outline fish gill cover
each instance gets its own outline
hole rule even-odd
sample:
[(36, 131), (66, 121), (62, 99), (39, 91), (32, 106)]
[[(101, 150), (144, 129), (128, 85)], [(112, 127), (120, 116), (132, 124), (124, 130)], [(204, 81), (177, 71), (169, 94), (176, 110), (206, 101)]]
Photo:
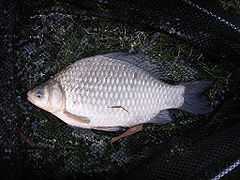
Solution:
[[(231, 116), (234, 112), (230, 114), (221, 109), (209, 116), (194, 116), (188, 113), (173, 109), (171, 112), (175, 120), (165, 125), (145, 125), (143, 131), (120, 141), (114, 145), (110, 143), (111, 138), (117, 134), (72, 127), (64, 123), (52, 115), (33, 106), (26, 100), (26, 92), (33, 87), (42, 83), (68, 65), (84, 57), (116, 51), (141, 52), (150, 57), (152, 61), (164, 67), (163, 78), (170, 82), (185, 82), (203, 79), (213, 80), (214, 84), (208, 93), (212, 106), (217, 110), (223, 103), (225, 98), (230, 90), (230, 85), (234, 84), (232, 77), (234, 65), (223, 58), (216, 62), (209, 61), (199, 49), (166, 34), (152, 29), (146, 30), (91, 13), (87, 10), (77, 8), (74, 3), (61, 1), (42, 1), (34, 2), (25, 0), (17, 5), (17, 25), (15, 31), (14, 42), (16, 59), (14, 61), (14, 75), (10, 74), (11, 66), (7, 71), (1, 69), (1, 79), (10, 78), (10, 82), (14, 82), (14, 88), (6, 85), (0, 91), (9, 95), (1, 102), (2, 120), (0, 132), (1, 156), (1, 161), (8, 165), (2, 168), (9, 172), (6, 177), (25, 177), (32, 176), (36, 178), (59, 178), (70, 177), (74, 179), (78, 177), (95, 176), (110, 179), (120, 174), (126, 175), (151, 157), (157, 149), (158, 154), (169, 159), (183, 155), (192, 146), (197, 142), (220, 130), (232, 125), (236, 121), (230, 121)], [(5, 108), (13, 97), (15, 101), (15, 107)], [(100, 1), (99, 7), (103, 14), (109, 10), (100, 5), (106, 1)], [(232, 94), (233, 98), (237, 98), (237, 94)], [(233, 6), (224, 4), (227, 8)]]

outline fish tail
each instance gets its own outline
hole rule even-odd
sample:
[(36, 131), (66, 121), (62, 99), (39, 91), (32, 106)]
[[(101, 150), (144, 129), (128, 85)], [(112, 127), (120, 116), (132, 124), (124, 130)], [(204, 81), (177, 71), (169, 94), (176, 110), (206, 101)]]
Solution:
[(180, 109), (190, 112), (194, 114), (200, 114), (198, 115), (205, 114), (206, 114), (212, 111), (213, 109), (210, 104), (207, 97), (204, 95), (203, 94), (204, 91), (208, 89), (212, 83), (212, 81), (206, 81), (202, 80), (204, 81), (198, 81), (186, 83), (181, 84), (185, 87), (183, 98), (184, 96), (184, 102)]

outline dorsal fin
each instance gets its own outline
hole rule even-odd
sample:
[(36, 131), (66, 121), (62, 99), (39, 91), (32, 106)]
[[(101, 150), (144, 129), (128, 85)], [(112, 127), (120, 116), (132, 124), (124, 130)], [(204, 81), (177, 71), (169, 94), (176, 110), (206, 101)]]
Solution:
[(159, 80), (171, 81), (168, 76), (167, 73), (168, 73), (165, 68), (166, 68), (166, 64), (164, 67), (163, 62), (154, 62), (153, 59), (142, 53), (134, 53), (116, 52), (114, 53), (110, 53), (102, 55), (101, 56), (107, 57), (127, 62), (140, 68), (146, 71), (152, 75), (154, 77)]

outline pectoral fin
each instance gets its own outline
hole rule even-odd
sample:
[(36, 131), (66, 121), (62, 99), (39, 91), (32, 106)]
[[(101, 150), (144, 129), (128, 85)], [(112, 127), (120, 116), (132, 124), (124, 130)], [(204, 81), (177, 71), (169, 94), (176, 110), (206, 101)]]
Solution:
[(63, 114), (69, 118), (79, 122), (81, 123), (85, 123), (86, 124), (90, 123), (90, 119), (87, 118), (87, 117), (75, 115), (66, 111), (64, 111)]

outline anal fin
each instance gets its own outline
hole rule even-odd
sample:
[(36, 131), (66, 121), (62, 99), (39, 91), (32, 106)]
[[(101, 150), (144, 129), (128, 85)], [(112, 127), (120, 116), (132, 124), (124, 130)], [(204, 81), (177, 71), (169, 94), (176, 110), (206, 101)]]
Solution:
[(148, 122), (147, 123), (161, 124), (165, 124), (170, 122), (174, 119), (172, 119), (170, 114), (168, 110), (163, 110), (161, 111), (152, 119)]

